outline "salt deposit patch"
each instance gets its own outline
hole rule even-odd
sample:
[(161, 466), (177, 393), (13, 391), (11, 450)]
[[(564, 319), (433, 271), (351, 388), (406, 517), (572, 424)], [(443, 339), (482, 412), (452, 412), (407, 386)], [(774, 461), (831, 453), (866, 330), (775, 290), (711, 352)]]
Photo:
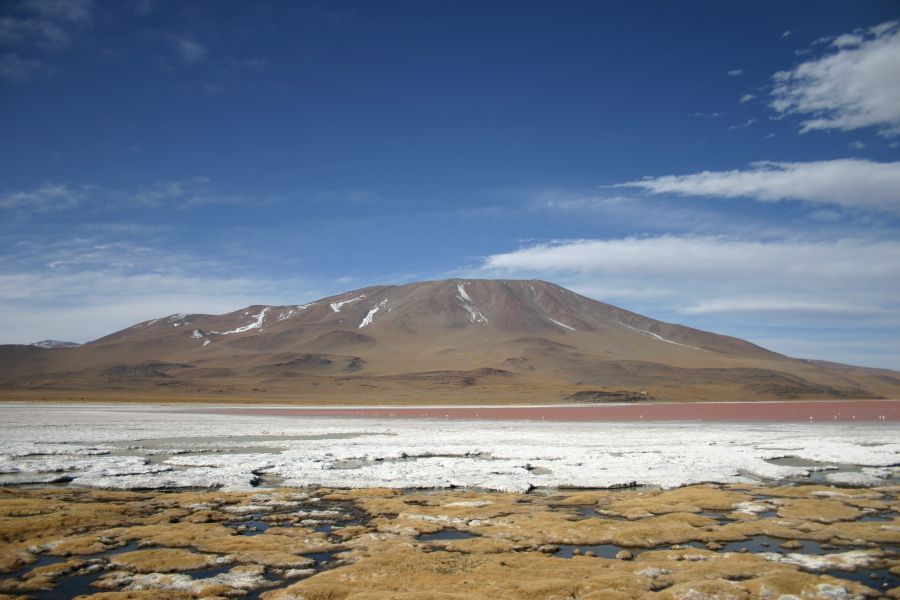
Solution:
[[(630, 484), (672, 487), (701, 482), (754, 482), (803, 478), (809, 474), (808, 467), (774, 464), (771, 459), (785, 453), (775, 449), (789, 447), (791, 455), (804, 460), (881, 467), (900, 463), (900, 425), (885, 423), (677, 423), (486, 421), (315, 418), (260, 415), (189, 414), (164, 406), (143, 405), (115, 406), (6, 405), (0, 408), (0, 472), (8, 474), (7, 484), (14, 484), (22, 473), (49, 475), (62, 472), (76, 484), (106, 488), (153, 488), (218, 487), (231, 490), (248, 489), (262, 479), (283, 481), (283, 486), (323, 485), (349, 487), (427, 487), (472, 486), (488, 489), (521, 491), (536, 487), (605, 487)], [(866, 468), (864, 476), (881, 481), (890, 471)], [(171, 438), (172, 431), (192, 432), (192, 438)]]
[(774, 553), (763, 553), (759, 555), (767, 560), (792, 564), (804, 569), (818, 572), (837, 569), (848, 571), (867, 567), (883, 554), (877, 552), (857, 550), (842, 553), (819, 555), (811, 555), (792, 553), (786, 555)]

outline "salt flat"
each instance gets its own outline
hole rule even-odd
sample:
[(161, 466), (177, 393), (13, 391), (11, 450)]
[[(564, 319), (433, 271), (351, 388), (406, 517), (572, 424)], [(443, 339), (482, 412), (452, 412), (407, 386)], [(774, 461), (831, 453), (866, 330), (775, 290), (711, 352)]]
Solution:
[(888, 422), (860, 423), (570, 422), (362, 419), (185, 413), (163, 405), (89, 406), (28, 404), (0, 406), (0, 484), (68, 482), (74, 485), (116, 489), (210, 487), (241, 491), (257, 485), (422, 488), (472, 487), (520, 492), (535, 487), (604, 487), (633, 484), (670, 488), (699, 482), (748, 483), (810, 478), (838, 484), (871, 485), (896, 480), (900, 451), (900, 425)]

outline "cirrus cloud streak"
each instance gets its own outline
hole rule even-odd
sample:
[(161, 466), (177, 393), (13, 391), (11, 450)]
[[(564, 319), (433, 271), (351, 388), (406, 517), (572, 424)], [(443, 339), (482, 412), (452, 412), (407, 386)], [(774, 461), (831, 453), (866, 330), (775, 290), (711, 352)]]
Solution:
[(860, 159), (838, 159), (810, 162), (783, 162), (763, 161), (752, 163), (747, 170), (705, 171), (691, 174), (650, 177), (618, 184), (614, 187), (639, 188), (650, 193), (727, 198), (744, 197), (766, 202), (793, 200), (816, 203), (834, 204), (854, 208), (873, 209), (900, 214), (900, 162), (878, 162)]

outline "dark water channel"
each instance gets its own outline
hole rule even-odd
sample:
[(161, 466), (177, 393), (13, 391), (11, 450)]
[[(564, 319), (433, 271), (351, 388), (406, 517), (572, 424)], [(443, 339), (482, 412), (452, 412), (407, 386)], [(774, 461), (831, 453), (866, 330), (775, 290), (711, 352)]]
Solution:
[(478, 536), (475, 534), (453, 529), (444, 529), (434, 533), (422, 534), (416, 537), (416, 541), (438, 541), (457, 540), (470, 539)]
[[(570, 559), (578, 555), (583, 555), (592, 556), (588, 552), (593, 553), (593, 556), (611, 559), (615, 558), (617, 553), (624, 549), (614, 545), (604, 544), (606, 545), (559, 545), (559, 550), (553, 555), (560, 558)], [(633, 555), (636, 556), (641, 552), (635, 549), (630, 549)]]

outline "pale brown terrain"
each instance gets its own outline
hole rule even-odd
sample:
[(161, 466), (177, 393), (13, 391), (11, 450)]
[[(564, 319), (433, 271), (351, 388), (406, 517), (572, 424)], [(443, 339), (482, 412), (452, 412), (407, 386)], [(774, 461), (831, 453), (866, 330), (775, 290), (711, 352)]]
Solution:
[(400, 404), (459, 403), (463, 404), (728, 400), (865, 399), (900, 398), (900, 372), (786, 357), (742, 340), (659, 321), (581, 296), (551, 283), (532, 280), (450, 280), (359, 289), (302, 306), (253, 306), (223, 315), (174, 315), (141, 323), (73, 349), (0, 345), (0, 398), (10, 400), (176, 401)]
[(698, 485), (671, 490), (561, 491), (538, 495), (451, 491), (269, 489), (256, 492), (107, 492), (76, 488), (0, 489), (0, 598), (43, 596), (53, 590), (57, 597), (189, 599), (238, 597), (249, 593), (267, 600), (559, 599), (818, 598), (856, 598), (898, 597), (900, 525), (897, 487), (854, 489), (824, 486), (770, 487)]

